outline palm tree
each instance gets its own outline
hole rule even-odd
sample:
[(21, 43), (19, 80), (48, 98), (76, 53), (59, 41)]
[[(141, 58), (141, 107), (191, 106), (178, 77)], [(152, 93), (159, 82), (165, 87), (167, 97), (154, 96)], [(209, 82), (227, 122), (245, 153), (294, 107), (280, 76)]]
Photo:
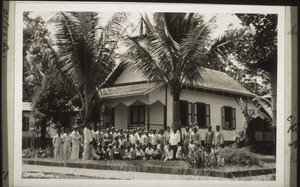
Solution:
[(97, 90), (104, 82), (109, 73), (111, 72), (115, 64), (115, 49), (117, 48), (117, 44), (124, 29), (124, 24), (126, 23), (127, 15), (126, 13), (117, 13), (112, 16), (105, 26), (101, 26), (99, 23), (99, 15), (95, 12), (58, 12), (51, 20), (55, 25), (57, 29), (55, 34), (57, 41), (57, 48), (55, 55), (57, 59), (59, 69), (64, 76), (76, 90), (80, 98), (82, 106), (81, 110), (83, 118), (83, 123), (85, 124), (90, 114), (91, 109), (97, 95)]
[(149, 18), (146, 14), (141, 16), (141, 29), (143, 33), (138, 37), (126, 37), (124, 42), (129, 49), (122, 55), (123, 62), (140, 71), (143, 76), (149, 79), (150, 82), (166, 84), (170, 89), (173, 99), (173, 124), (180, 126), (179, 100), (183, 84), (187, 83), (192, 84), (202, 80), (201, 73), (205, 67), (211, 67), (220, 68), (222, 62), (220, 57), (225, 57), (229, 49), (233, 47), (232, 41), (238, 38), (242, 35), (243, 31), (233, 32), (226, 32), (216, 40), (212, 40), (210, 35), (213, 29), (214, 18), (207, 22), (204, 21), (204, 17), (198, 14), (192, 13), (154, 13), (154, 23), (152, 24)]

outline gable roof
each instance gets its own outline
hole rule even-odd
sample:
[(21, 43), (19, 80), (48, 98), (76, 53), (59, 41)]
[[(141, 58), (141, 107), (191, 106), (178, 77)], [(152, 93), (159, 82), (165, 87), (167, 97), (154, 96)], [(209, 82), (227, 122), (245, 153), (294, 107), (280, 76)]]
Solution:
[[(106, 88), (102, 88), (100, 94), (102, 98), (111, 98), (131, 96), (144, 95), (161, 86), (162, 85), (157, 85), (141, 80), (134, 82), (120, 84), (116, 85), (114, 83), (118, 78), (124, 71), (125, 69), (130, 67), (123, 64), (119, 64), (107, 79), (108, 84), (106, 84)], [(249, 91), (240, 84), (230, 76), (223, 72), (218, 71), (206, 68), (205, 67), (202, 73), (202, 80), (194, 83), (193, 85), (185, 84), (185, 85), (208, 90), (221, 91), (223, 92), (236, 94), (253, 97), (256, 95)], [(134, 74), (131, 76), (135, 76)]]

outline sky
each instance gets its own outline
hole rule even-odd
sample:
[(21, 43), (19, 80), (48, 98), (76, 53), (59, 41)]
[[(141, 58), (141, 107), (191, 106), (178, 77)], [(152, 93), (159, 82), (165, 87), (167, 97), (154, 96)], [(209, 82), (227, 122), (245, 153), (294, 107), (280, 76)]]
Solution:
[[(232, 28), (241, 28), (241, 21), (233, 14), (226, 14), (222, 13), (224, 14), (203, 14), (204, 16), (204, 20), (207, 21), (213, 17), (214, 16), (216, 16), (216, 24), (217, 28), (216, 28), (215, 32), (212, 33), (212, 38), (214, 38), (218, 37), (223, 34), (226, 29), (227, 31), (229, 24), (230, 26), (231, 24)], [(48, 22), (55, 13), (56, 12), (33, 12), (29, 15), (33, 18), (37, 16), (41, 16), (43, 20), (47, 23), (47, 27), (50, 32), (52, 36), (55, 32), (55, 28)], [(140, 13), (131, 13), (129, 17), (128, 18), (128, 23), (133, 25), (132, 26), (132, 30), (135, 28), (139, 21), (140, 17)], [(113, 12), (102, 12), (98, 15), (100, 15), (100, 19), (99, 23), (102, 25), (106, 23), (110, 19), (113, 14)], [(147, 13), (149, 18), (151, 19), (151, 13)], [(137, 28), (135, 32), (139, 32)], [(135, 33), (132, 34), (135, 35)]]

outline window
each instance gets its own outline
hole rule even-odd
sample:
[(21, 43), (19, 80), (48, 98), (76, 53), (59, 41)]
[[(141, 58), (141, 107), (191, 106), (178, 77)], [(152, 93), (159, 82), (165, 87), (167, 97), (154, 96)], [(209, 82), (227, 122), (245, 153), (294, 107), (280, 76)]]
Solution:
[(130, 123), (133, 124), (144, 124), (145, 122), (145, 106), (143, 105), (137, 105), (135, 106), (131, 106), (130, 109), (131, 109), (130, 114)]
[(224, 130), (231, 130), (236, 129), (236, 113), (235, 108), (234, 108), (227, 106), (223, 106), (222, 109), (222, 126)]
[(28, 131), (29, 129), (29, 117), (23, 116), (22, 129), (22, 131)]
[(197, 121), (199, 126), (199, 128), (205, 128), (210, 125), (210, 105), (204, 103), (196, 102), (198, 103), (194, 103), (194, 121)]

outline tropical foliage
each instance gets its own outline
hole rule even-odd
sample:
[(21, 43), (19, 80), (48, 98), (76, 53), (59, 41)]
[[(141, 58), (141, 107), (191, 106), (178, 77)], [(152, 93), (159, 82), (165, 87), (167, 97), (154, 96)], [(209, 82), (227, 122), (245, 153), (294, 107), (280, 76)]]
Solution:
[(115, 64), (115, 52), (120, 36), (124, 30), (124, 26), (126, 22), (127, 14), (123, 13), (115, 13), (105, 26), (101, 26), (98, 13), (94, 12), (58, 12), (51, 20), (55, 25), (57, 29), (55, 35), (58, 49), (56, 50), (57, 66), (61, 73), (68, 81), (75, 91), (76, 95), (74, 97), (80, 98), (81, 104), (81, 110), (84, 122), (90, 117), (90, 112), (97, 97), (98, 97), (97, 88), (101, 86), (110, 72), (111, 72)]
[(236, 14), (239, 19), (241, 20), (243, 25), (247, 27), (254, 32), (248, 32), (244, 37), (244, 39), (236, 43), (236, 52), (237, 60), (244, 65), (251, 71), (252, 71), (252, 75), (256, 75), (260, 76), (270, 84), (269, 92), (265, 93), (259, 94), (261, 96), (270, 94), (272, 98), (271, 100), (272, 110), (272, 124), (275, 125), (276, 123), (276, 99), (277, 69), (277, 56), (278, 52), (277, 43), (277, 30), (278, 18), (277, 14)]
[(183, 84), (187, 83), (190, 84), (201, 81), (201, 72), (207, 67), (218, 69), (222, 67), (222, 59), (226, 59), (228, 54), (233, 48), (233, 41), (239, 38), (243, 34), (243, 30), (229, 31), (215, 40), (210, 37), (213, 31), (215, 19), (214, 17), (206, 23), (203, 16), (195, 13), (155, 13), (153, 18), (154, 22), (152, 23), (146, 14), (141, 17), (141, 35), (137, 37), (133, 37), (127, 36), (124, 41), (128, 48), (122, 57), (123, 61), (135, 69), (138, 69), (149, 81), (157, 84), (161, 83), (165, 84), (170, 88), (173, 99), (173, 121), (175, 125), (180, 125), (179, 100)]

